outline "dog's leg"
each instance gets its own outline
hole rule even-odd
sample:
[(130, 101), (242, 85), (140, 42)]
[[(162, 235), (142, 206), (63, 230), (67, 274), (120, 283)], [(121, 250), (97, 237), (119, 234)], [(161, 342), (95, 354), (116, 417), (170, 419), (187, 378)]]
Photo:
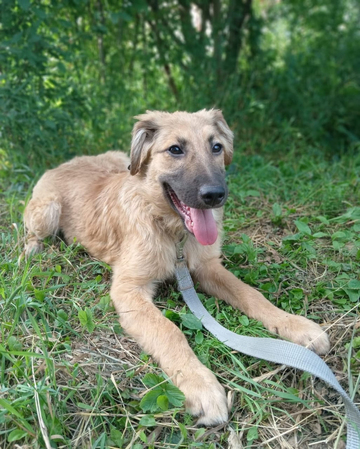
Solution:
[(309, 348), (320, 354), (324, 354), (329, 350), (330, 346), (328, 337), (319, 325), (303, 317), (290, 314), (279, 309), (272, 304), (258, 291), (239, 280), (230, 272), (223, 267), (219, 259), (211, 259), (200, 264), (194, 275), (195, 280), (199, 282), (202, 289), (209, 294), (223, 300), (242, 311), (250, 317), (261, 321), (266, 328), (284, 338)]
[(199, 417), (198, 424), (207, 426), (226, 422), (228, 417), (227, 401), (223, 387), (219, 384), (214, 375), (208, 368), (201, 364), (189, 346), (184, 335), (176, 325), (166, 318), (162, 314), (152, 302), (153, 286), (151, 282), (141, 287), (131, 284), (131, 277), (133, 282), (134, 275), (127, 276), (126, 280), (123, 272), (118, 277), (115, 270), (114, 280), (111, 289), (111, 296), (116, 309), (119, 315), (121, 324), (126, 333), (133, 337), (146, 352), (152, 355), (176, 386), (185, 394), (187, 410), (192, 414)]
[(45, 197), (36, 197), (31, 199), (25, 210), (24, 217), (25, 225), (27, 229), (27, 239), (25, 247), (25, 257), (28, 257), (33, 254), (40, 252), (43, 248), (42, 240), (48, 236), (55, 235), (58, 230), (61, 212), (61, 204), (59, 200), (56, 196), (49, 196)]

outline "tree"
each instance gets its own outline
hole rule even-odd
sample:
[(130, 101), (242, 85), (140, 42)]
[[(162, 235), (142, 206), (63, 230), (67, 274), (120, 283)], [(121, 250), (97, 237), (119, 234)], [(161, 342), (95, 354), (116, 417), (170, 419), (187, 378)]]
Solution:
[(239, 73), (238, 60), (246, 36), (250, 31), (249, 25), (254, 19), (252, 7), (252, 0), (231, 0), (227, 1), (215, 0), (199, 0), (192, 2), (188, 0), (175, 0), (171, 2), (160, 0), (146, 0), (150, 10), (150, 14), (146, 14), (145, 19), (151, 31), (149, 35), (153, 45), (157, 50), (161, 62), (167, 75), (170, 87), (175, 97), (178, 97), (178, 88), (171, 72), (171, 66), (181, 72), (184, 83), (192, 83), (195, 79), (200, 84), (206, 82), (214, 93), (218, 93), (229, 79)]

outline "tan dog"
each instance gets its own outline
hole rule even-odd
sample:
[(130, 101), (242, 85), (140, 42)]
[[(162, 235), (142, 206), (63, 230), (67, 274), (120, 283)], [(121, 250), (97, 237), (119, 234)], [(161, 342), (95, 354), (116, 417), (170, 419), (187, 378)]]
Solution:
[(72, 242), (75, 237), (94, 256), (110, 264), (113, 269), (111, 297), (125, 331), (135, 339), (145, 351), (153, 356), (172, 380), (185, 393), (187, 410), (200, 418), (197, 424), (210, 425), (225, 422), (229, 416), (225, 391), (211, 371), (200, 363), (177, 326), (163, 316), (153, 303), (156, 282), (174, 277), (175, 244), (181, 240), (185, 232), (191, 233), (183, 250), (194, 280), (199, 283), (203, 291), (224, 300), (253, 318), (261, 321), (265, 327), (285, 338), (310, 348), (320, 354), (327, 352), (329, 348), (328, 338), (318, 325), (300, 316), (294, 316), (276, 308), (257, 291), (239, 280), (221, 265), (220, 254), (223, 206), (227, 196), (224, 167), (231, 162), (233, 150), (233, 135), (219, 110), (203, 110), (192, 114), (181, 112), (170, 113), (150, 112), (139, 116), (134, 128), (130, 159), (122, 152), (110, 152), (92, 157), (79, 157), (45, 173), (34, 188), (33, 196), (25, 211), (25, 223), (28, 230), (27, 256), (42, 249), (42, 239), (61, 229), (67, 241)]

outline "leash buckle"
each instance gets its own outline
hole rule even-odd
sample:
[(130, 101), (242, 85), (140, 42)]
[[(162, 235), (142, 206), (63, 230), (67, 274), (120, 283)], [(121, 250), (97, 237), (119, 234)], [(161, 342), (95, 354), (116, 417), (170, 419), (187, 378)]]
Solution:
[(176, 263), (179, 265), (181, 262), (185, 262), (185, 260), (183, 252), (184, 246), (188, 238), (188, 233), (186, 232), (183, 237), (180, 241), (176, 243), (176, 255), (177, 259)]

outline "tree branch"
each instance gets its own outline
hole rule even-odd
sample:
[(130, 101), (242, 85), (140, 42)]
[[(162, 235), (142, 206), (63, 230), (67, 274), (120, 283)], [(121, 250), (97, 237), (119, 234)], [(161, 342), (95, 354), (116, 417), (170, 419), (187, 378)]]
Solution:
[(170, 66), (166, 58), (164, 49), (165, 47), (163, 39), (162, 39), (158, 30), (155, 24), (151, 20), (147, 20), (153, 32), (157, 42), (157, 47), (159, 54), (160, 60), (163, 66), (168, 79), (168, 83), (171, 90), (177, 101), (179, 100), (179, 92), (172, 74)]

